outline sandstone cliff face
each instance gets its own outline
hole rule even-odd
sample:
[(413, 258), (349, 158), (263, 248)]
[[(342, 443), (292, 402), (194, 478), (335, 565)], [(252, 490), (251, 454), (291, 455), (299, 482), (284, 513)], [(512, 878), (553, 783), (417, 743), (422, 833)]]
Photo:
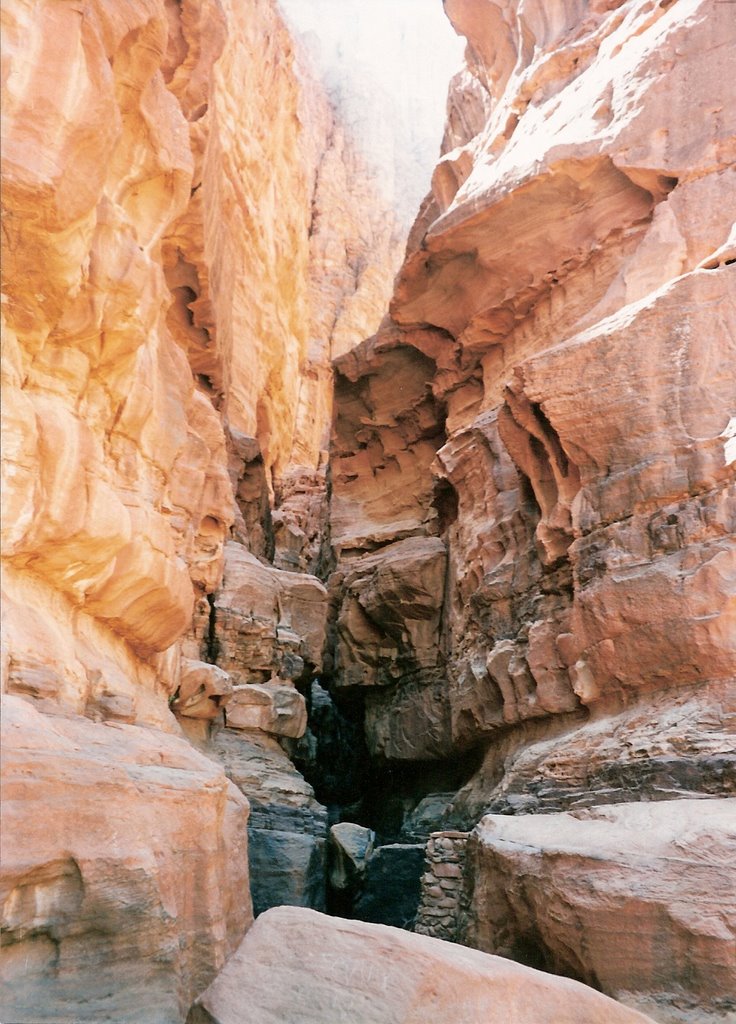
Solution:
[[(182, 741), (181, 728), (217, 760), (208, 733), (231, 701), (231, 738), (248, 735), (277, 762), (285, 790), (302, 785), (304, 802), (324, 833), (324, 813), (272, 737), (299, 735), (306, 726), (305, 704), (293, 681), (308, 679), (320, 663), (327, 598), (317, 579), (280, 574), (263, 563), (280, 550), (279, 564), (304, 571), (317, 563), (321, 541), (312, 522), (319, 515), (331, 406), (330, 355), (374, 330), (384, 313), (397, 252), (393, 225), (367, 179), (361, 185), (362, 216), (344, 197), (361, 164), (271, 1), (248, 4), (154, 0), (117, 4), (19, 0), (3, 7), (3, 616), (2, 687), (20, 717), (4, 747), (8, 773), (16, 772), (3, 864), (13, 995), (4, 1017), (35, 1020), (58, 1004), (76, 1019), (177, 1020), (232, 950), (251, 919), (246, 846), (247, 802), (225, 775), (238, 776), (232, 756), (219, 768)], [(124, 980), (140, 958), (157, 965), (131, 989)], [(59, 822), (59, 836), (35, 843), (37, 824)], [(20, 980), (24, 962), (38, 966), (38, 987), (32, 990)], [(269, 508), (282, 499), (286, 507), (274, 523)]]
[[(725, 66), (736, 45), (733, 17), (724, 5), (637, 2), (536, 4), (478, 0), (446, 0), (447, 14), (468, 40), (467, 67), (453, 82), (444, 151), (414, 230), (391, 304), (391, 321), (374, 338), (337, 361), (331, 525), (335, 557), (335, 684), (364, 695), (367, 743), (374, 757), (406, 762), (455, 761), (465, 750), (482, 758), (482, 765), (455, 798), (443, 821), (469, 827), (486, 811), (539, 813), (599, 804), (733, 793), (734, 682), (736, 678), (736, 499), (732, 434), (736, 386), (734, 276), (734, 134), (724, 112), (735, 100)], [(675, 966), (671, 988), (643, 972), (634, 987), (660, 993), (662, 1019), (679, 1021)], [(734, 999), (733, 971), (705, 985), (710, 998)], [(425, 598), (423, 582), (433, 558), (445, 563)], [(472, 938), (491, 951), (501, 947), (492, 929)], [(424, 555), (401, 556), (402, 544)]]
[[(445, 0), (448, 15), (468, 40), (467, 63), (452, 85), (442, 157), (417, 220), (385, 320), (398, 238), (373, 181), (270, 0), (142, 0), (121, 4), (12, 0), (3, 7), (3, 636), (4, 770), (9, 828), (3, 829), (2, 884), (9, 1020), (180, 1021), (250, 926), (247, 832), (256, 912), (280, 901), (323, 906), (327, 813), (286, 753), (333, 774), (306, 721), (330, 723), (336, 763), (367, 789), (360, 813), (397, 819), (364, 876), (418, 864), (426, 834), (441, 823), (466, 828), (432, 840), (429, 878), (446, 935), (578, 976), (673, 1023), (714, 1020), (736, 1007), (731, 909), (708, 902), (734, 873), (725, 800), (734, 790), (736, 507), (734, 488), (734, 136), (727, 117), (735, 23), (723, 2)], [(326, 941), (337, 955), (374, 938), (386, 960), (386, 932), (309, 924), (287, 915), (268, 920), (294, 930), (292, 956)], [(477, 958), (402, 941), (388, 947), (392, 964), (417, 963), (417, 1005), (438, 995), (421, 980), (447, 961), (475, 986)], [(284, 945), (269, 924), (242, 954), (252, 966)], [(336, 980), (330, 970), (314, 984), (317, 1015)], [(570, 988), (562, 982), (534, 997), (568, 1006)], [(637, 1017), (589, 997), (604, 1019)], [(676, 890), (684, 884), (701, 910), (685, 908)], [(336, 409), (328, 462), (334, 355)], [(657, 835), (644, 857), (635, 831)], [(397, 996), (395, 1019), (415, 1019)], [(616, 963), (603, 947), (616, 934)], [(361, 715), (369, 754), (356, 737)]]

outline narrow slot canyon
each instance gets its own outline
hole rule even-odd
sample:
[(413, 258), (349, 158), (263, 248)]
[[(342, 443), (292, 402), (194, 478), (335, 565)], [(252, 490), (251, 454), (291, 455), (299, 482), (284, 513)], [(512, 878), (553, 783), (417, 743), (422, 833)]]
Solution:
[(2, 713), (0, 1018), (7, 1024), (538, 1024), (736, 1024), (736, 89), (736, 19), (728, 2), (684, 0), (4, 0), (2, 16)]

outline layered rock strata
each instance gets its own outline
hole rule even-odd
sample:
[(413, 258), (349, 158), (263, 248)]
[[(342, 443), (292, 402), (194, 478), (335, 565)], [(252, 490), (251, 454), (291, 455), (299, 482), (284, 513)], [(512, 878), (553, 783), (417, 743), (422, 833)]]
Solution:
[[(496, 0), (446, 0), (447, 14), (468, 41), (466, 68), (454, 81), (444, 151), (410, 240), (387, 320), (378, 334), (337, 361), (331, 509), (334, 681), (363, 706), (370, 755), (417, 777), (431, 760), (450, 769), (463, 754), (482, 763), (438, 816), (435, 828), (470, 828), (485, 811), (524, 815), (525, 836), (545, 835), (542, 814), (617, 803), (635, 821), (640, 802), (682, 800), (682, 816), (713, 813), (714, 845), (727, 842), (714, 798), (734, 793), (733, 721), (736, 674), (736, 503), (733, 425), (736, 366), (734, 134), (726, 112), (736, 101), (726, 67), (736, 51), (733, 17), (722, 4), (626, 2), (545, 5)], [(680, 1020), (678, 1007), (725, 998), (734, 972), (701, 983), (676, 961), (654, 967), (646, 934), (635, 933), (631, 956), (642, 942), (641, 970), (632, 972), (632, 998), (660, 1000), (664, 1020)], [(621, 830), (621, 885), (637, 885), (633, 834)], [(683, 922), (683, 947), (710, 929), (709, 911)], [(578, 977), (594, 978), (584, 951), (578, 967), (550, 953), (547, 962)], [(487, 860), (475, 859), (469, 884), (492, 888)], [(593, 942), (592, 923), (579, 917), (580, 947)], [(517, 862), (503, 877), (503, 885), (524, 885)], [(607, 992), (623, 990), (605, 970), (597, 981)], [(663, 914), (681, 915), (665, 895)]]
[[(246, 842), (247, 802), (227, 780), (245, 759), (260, 767), (240, 787), (254, 795), (254, 857), (267, 839), (308, 834), (284, 884), (319, 891), (326, 822), (323, 811), (278, 744), (305, 732), (303, 694), (322, 659), (325, 589), (311, 576), (280, 573), (266, 562), (301, 572), (317, 568), (331, 399), (331, 355), (374, 330), (383, 315), (397, 254), (394, 221), (271, 0), (68, 4), (49, 0), (15, 0), (3, 6), (3, 327), (2, 404), (3, 687), (14, 723), (3, 750), (9, 774), (22, 762), (3, 834), (9, 999), (2, 1019), (37, 1021), (63, 1011), (70, 1019), (180, 1021), (194, 993), (204, 987), (239, 941), (251, 917)], [(59, 836), (32, 842), (40, 822), (59, 821)], [(23, 983), (25, 964), (36, 964), (38, 985)], [(211, 738), (227, 709), (228, 737)], [(343, 202), (357, 181), (362, 206)]]

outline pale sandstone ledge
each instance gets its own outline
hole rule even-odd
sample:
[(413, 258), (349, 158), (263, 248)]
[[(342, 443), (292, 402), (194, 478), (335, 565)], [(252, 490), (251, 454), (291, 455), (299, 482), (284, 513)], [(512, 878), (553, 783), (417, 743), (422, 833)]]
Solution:
[(306, 909), (281, 906), (261, 916), (218, 978), (193, 1006), (187, 1024), (424, 1024), (431, 1020), (451, 1020), (455, 1024), (486, 1024), (491, 1021), (510, 1021), (525, 1024), (651, 1024), (651, 1019), (575, 982), (552, 976), (470, 949), (385, 926), (328, 917)]

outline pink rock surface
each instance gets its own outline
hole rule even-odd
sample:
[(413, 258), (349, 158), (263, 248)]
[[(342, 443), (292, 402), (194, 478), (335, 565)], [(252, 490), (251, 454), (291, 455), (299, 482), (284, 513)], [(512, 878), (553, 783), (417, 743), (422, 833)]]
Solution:
[[(669, 688), (722, 685), (736, 677), (734, 463), (729, 440), (736, 380), (736, 317), (731, 280), (734, 136), (719, 114), (730, 97), (730, 78), (707, 75), (735, 46), (733, 21), (723, 5), (697, 3), (685, 10), (646, 3), (532, 5), (481, 0), (451, 0), (447, 14), (468, 40), (467, 70), (454, 81), (445, 150), (396, 284), (390, 323), (372, 340), (338, 362), (337, 414), (332, 451), (332, 541), (343, 561), (406, 536), (441, 535), (449, 551), (442, 620), (433, 637), (438, 659), (447, 665), (439, 691), (372, 694), (369, 733), (380, 701), (389, 716), (400, 706), (430, 705), (449, 738), (435, 749), (435, 758), (485, 742), (514, 726), (541, 739), (544, 718), (571, 722), (587, 709), (603, 715)], [(405, 732), (405, 751), (414, 757), (428, 715), (417, 712)], [(377, 638), (378, 674), (390, 672), (395, 656)], [(682, 128), (689, 116), (698, 125), (691, 133)]]
[(504, 955), (533, 956), (548, 969), (569, 973), (665, 1022), (729, 1020), (736, 1000), (736, 799), (705, 799), (603, 806), (575, 813), (512, 817), (492, 815), (483, 818), (470, 841), (469, 856), (473, 861), (474, 889), (470, 905), (468, 939), (477, 947)]
[(236, 946), (252, 918), (248, 888), (247, 832), (248, 802), (225, 777), (222, 770), (180, 738), (136, 726), (113, 723), (98, 725), (85, 719), (42, 715), (21, 697), (3, 697), (2, 788), (3, 1020), (32, 1023), (64, 1021), (181, 1021), (191, 1000), (210, 980)]
[(508, 1020), (532, 1024), (646, 1024), (646, 1017), (570, 980), (555, 978), (496, 957), (390, 927), (332, 918), (302, 908), (280, 907), (263, 914), (212, 986), (195, 1002), (187, 1024), (351, 1024), (421, 1024), (439, 1015), (461, 1024)]
[[(652, 844), (679, 844), (659, 803), (678, 796), (726, 796), (734, 794), (733, 695), (736, 676), (736, 468), (733, 427), (736, 368), (734, 125), (723, 113), (736, 103), (730, 64), (736, 51), (736, 22), (728, 5), (710, 3), (446, 0), (445, 11), (468, 43), (465, 70), (453, 81), (443, 153), (411, 235), (386, 322), (376, 336), (338, 361), (332, 464), (331, 517), (338, 652), (357, 642), (355, 565), (387, 557), (397, 542), (442, 539), (448, 567), (434, 599), (441, 618), (424, 645), (440, 669), (430, 682), (399, 672), (394, 686), (372, 687), (365, 698), (368, 747), (393, 759), (454, 763), (465, 755), (480, 765), (447, 808), (448, 825), (469, 828), (488, 808), (524, 818), (499, 818), (498, 828), (519, 829), (532, 848), (539, 829), (532, 935), (567, 917), (563, 856), (546, 855), (550, 812), (643, 800), (632, 812), (653, 835)], [(613, 983), (601, 944), (601, 985), (641, 1001), (669, 992), (666, 1019), (696, 1020), (699, 1001), (718, 1014), (734, 1007), (716, 1003), (724, 977), (687, 966), (687, 946), (724, 967), (713, 910), (681, 927), (675, 875), (621, 943), (620, 976)], [(635, 859), (616, 861), (613, 847), (629, 833), (611, 810), (611, 907), (624, 934), (626, 907), (668, 870), (653, 856), (640, 876)], [(585, 936), (599, 933), (593, 913), (554, 941), (558, 967), (590, 980), (598, 977)], [(389, 679), (400, 663), (389, 625), (362, 634), (360, 657), (371, 679)], [(718, 870), (695, 872), (707, 908), (719, 891)], [(487, 884), (487, 909), (512, 881), (512, 871)], [(672, 952), (657, 959), (658, 919)], [(713, 801), (683, 801), (688, 820)], [(511, 926), (513, 912), (503, 903), (498, 927)], [(722, 864), (722, 829), (712, 838)], [(346, 656), (342, 681), (350, 679), (354, 664)], [(549, 894), (559, 873), (559, 902)]]

